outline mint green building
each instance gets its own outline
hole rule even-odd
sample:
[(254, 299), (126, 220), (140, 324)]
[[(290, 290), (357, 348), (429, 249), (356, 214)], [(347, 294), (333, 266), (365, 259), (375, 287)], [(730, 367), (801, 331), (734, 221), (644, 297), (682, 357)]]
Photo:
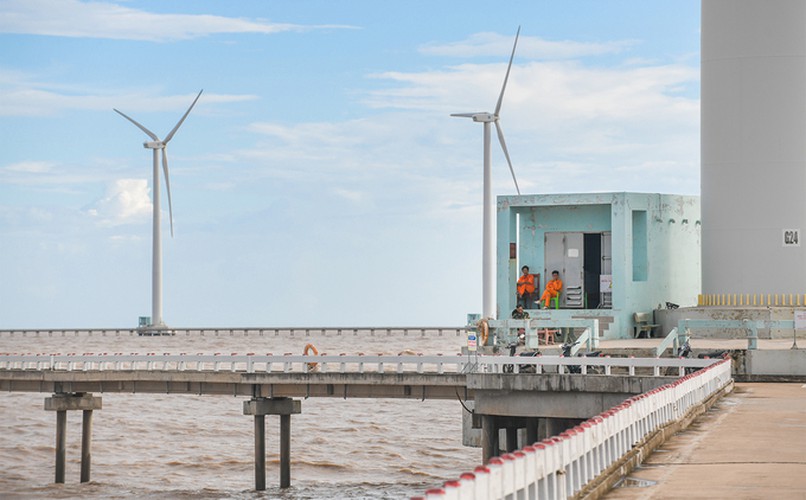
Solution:
[(505, 319), (516, 304), (516, 284), (522, 266), (527, 265), (539, 281), (536, 296), (540, 295), (553, 270), (559, 270), (564, 286), (557, 305), (540, 312), (532, 311), (530, 316), (557, 319), (599, 318), (600, 338), (627, 338), (633, 335), (634, 313), (650, 313), (668, 302), (683, 306), (696, 306), (701, 284), (700, 242), (701, 229), (699, 196), (634, 193), (592, 193), (588, 194), (566, 194), (501, 196), (497, 197), (497, 318)]

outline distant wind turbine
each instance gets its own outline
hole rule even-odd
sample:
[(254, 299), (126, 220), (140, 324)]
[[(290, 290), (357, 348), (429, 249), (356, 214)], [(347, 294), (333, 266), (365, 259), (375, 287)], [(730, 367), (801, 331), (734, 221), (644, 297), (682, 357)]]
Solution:
[(482, 261), (482, 318), (495, 318), (495, 275), (494, 256), (495, 248), (493, 231), (494, 223), (494, 209), (492, 196), (491, 153), (490, 124), (494, 122), (497, 132), (498, 138), (509, 167), (518, 195), (520, 191), (499, 121), (499, 115), (517, 44), (520, 30), (519, 26), (516, 35), (515, 40), (501, 91), (495, 109), (494, 113), (484, 112), (451, 114), (451, 116), (471, 118), (475, 122), (483, 122), (483, 238)]
[(160, 217), (160, 188), (159, 165), (159, 152), (161, 149), (162, 164), (168, 199), (171, 234), (173, 238), (173, 224), (171, 194), (166, 149), (167, 145), (189, 114), (204, 90), (201, 90), (188, 109), (179, 121), (162, 141), (154, 133), (127, 115), (116, 109), (115, 111), (140, 129), (152, 140), (143, 143), (144, 148), (152, 149), (153, 153), (153, 216), (152, 249), (152, 313), (151, 326), (165, 326), (162, 316), (162, 263)]

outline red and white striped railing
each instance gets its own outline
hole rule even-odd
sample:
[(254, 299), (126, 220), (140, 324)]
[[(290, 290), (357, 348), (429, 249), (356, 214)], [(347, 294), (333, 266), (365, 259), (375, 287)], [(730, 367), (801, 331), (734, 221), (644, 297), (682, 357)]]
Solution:
[(683, 377), (674, 382), (631, 398), (567, 431), (514, 452), (492, 458), (487, 465), (476, 467), (474, 471), (462, 474), (459, 479), (445, 482), (441, 487), (427, 490), (424, 496), (412, 497), (418, 499), (448, 499), (453, 500), (519, 498), (551, 499), (572, 497), (588, 483), (616, 462), (647, 436), (664, 425), (681, 418), (691, 409), (727, 385), (731, 379), (731, 360), (722, 360), (697, 372)]

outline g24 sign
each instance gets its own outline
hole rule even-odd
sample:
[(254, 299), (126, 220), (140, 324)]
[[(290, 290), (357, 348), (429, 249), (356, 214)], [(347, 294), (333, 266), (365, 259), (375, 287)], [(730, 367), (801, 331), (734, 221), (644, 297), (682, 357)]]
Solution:
[(800, 229), (783, 229), (783, 247), (800, 247)]

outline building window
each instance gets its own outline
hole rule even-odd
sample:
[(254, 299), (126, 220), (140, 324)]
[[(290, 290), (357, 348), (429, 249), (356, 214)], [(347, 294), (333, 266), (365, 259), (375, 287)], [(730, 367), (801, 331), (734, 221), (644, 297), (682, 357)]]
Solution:
[(634, 210), (632, 213), (632, 277), (633, 281), (646, 281), (648, 272), (647, 225), (647, 212), (644, 210)]

